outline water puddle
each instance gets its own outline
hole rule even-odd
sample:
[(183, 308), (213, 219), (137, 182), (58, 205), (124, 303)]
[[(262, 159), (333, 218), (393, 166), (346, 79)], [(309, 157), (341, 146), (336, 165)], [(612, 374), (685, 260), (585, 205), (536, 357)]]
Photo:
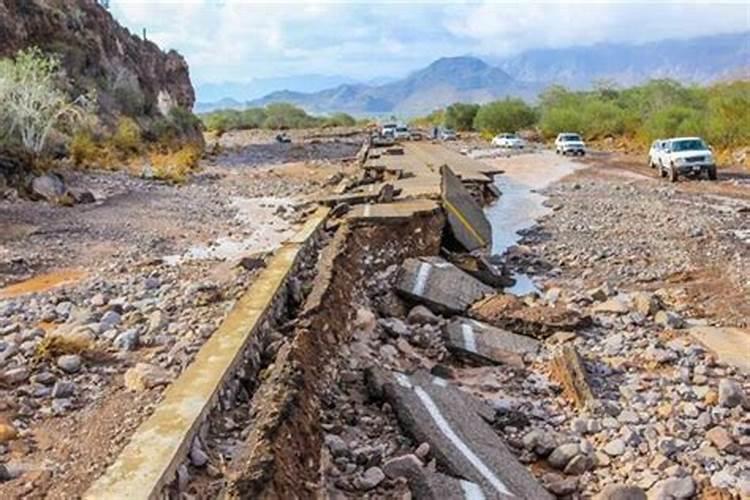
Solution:
[(278, 210), (288, 210), (294, 201), (289, 198), (264, 197), (252, 198), (235, 197), (231, 201), (238, 212), (235, 218), (238, 223), (237, 235), (220, 237), (209, 243), (194, 245), (182, 254), (166, 256), (162, 259), (169, 265), (177, 265), (184, 262), (199, 260), (216, 260), (225, 261), (239, 258), (247, 255), (272, 251), (294, 234), (296, 228), (279, 216)]
[(62, 269), (55, 271), (39, 275), (27, 280), (4, 287), (0, 291), (0, 299), (9, 299), (33, 293), (45, 292), (58, 287), (77, 283), (86, 277), (87, 273), (83, 270), (79, 269)]
[[(500, 199), (485, 210), (493, 230), (492, 255), (502, 255), (511, 247), (517, 244), (521, 238), (520, 231), (533, 227), (539, 219), (549, 214), (552, 210), (543, 204), (548, 198), (536, 192), (578, 169), (581, 165), (547, 152), (543, 153), (484, 161), (506, 172), (495, 177), (495, 184), (502, 193)], [(524, 274), (514, 274), (517, 283), (506, 291), (518, 295), (523, 295), (539, 291), (531, 278)]]

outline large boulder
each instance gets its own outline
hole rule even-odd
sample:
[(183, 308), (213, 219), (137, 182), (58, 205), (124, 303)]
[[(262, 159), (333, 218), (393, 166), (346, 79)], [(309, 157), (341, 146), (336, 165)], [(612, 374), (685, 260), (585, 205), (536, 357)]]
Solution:
[(52, 203), (59, 203), (67, 193), (67, 189), (61, 176), (54, 174), (44, 174), (33, 179), (31, 185), (31, 192), (32, 198), (45, 200)]

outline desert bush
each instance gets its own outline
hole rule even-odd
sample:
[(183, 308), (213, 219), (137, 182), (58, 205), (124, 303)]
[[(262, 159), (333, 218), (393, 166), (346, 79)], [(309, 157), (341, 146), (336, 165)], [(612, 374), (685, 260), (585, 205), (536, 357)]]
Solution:
[(469, 131), (473, 130), (474, 120), (480, 108), (480, 106), (476, 104), (454, 103), (446, 108), (444, 115), (444, 126), (460, 131)]
[(8, 140), (17, 139), (28, 152), (39, 156), (43, 151), (52, 130), (67, 120), (73, 122), (79, 119), (83, 112), (57, 84), (63, 77), (58, 57), (43, 54), (38, 48), (31, 48), (18, 52), (13, 59), (0, 59), (0, 102), (2, 102), (2, 120), (0, 120), (0, 136)]
[(187, 145), (175, 151), (154, 152), (149, 155), (149, 160), (152, 167), (154, 178), (176, 184), (180, 184), (185, 182), (190, 174), (198, 168), (200, 158), (202, 153), (199, 147), (194, 145)]
[(443, 125), (445, 120), (445, 110), (441, 109), (438, 109), (425, 116), (412, 119), (409, 123), (413, 126), (418, 127), (422, 127), (429, 128)]
[(474, 128), (480, 131), (495, 134), (503, 132), (513, 132), (530, 126), (534, 124), (536, 120), (536, 114), (533, 108), (520, 99), (514, 99), (508, 98), (504, 100), (492, 102), (482, 106), (477, 113), (474, 122)]
[(113, 147), (125, 155), (133, 154), (139, 152), (143, 146), (141, 134), (141, 130), (137, 123), (132, 118), (126, 117), (121, 117), (117, 123), (116, 129), (110, 140)]
[(69, 148), (70, 155), (75, 165), (80, 167), (93, 166), (101, 155), (99, 146), (90, 132), (82, 130), (78, 132), (72, 137)]
[(355, 125), (356, 121), (353, 117), (346, 113), (341, 112), (339, 113), (335, 113), (328, 117), (324, 120), (322, 126), (325, 127), (350, 127)]

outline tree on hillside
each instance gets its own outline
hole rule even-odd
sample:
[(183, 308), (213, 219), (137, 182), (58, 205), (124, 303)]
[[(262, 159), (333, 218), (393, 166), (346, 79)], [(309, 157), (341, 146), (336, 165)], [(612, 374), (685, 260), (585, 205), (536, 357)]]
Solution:
[(446, 127), (461, 131), (469, 131), (473, 129), (474, 120), (480, 108), (478, 104), (455, 103), (446, 108), (444, 118), (444, 123)]
[(483, 132), (494, 134), (505, 132), (514, 132), (533, 125), (536, 120), (536, 112), (527, 104), (523, 100), (515, 98), (506, 98), (505, 100), (497, 101), (481, 106), (474, 120), (474, 128)]
[(82, 109), (74, 103), (70, 99), (57, 85), (62, 76), (59, 61), (56, 57), (44, 55), (37, 47), (18, 52), (14, 59), (0, 59), (0, 96), (2, 119), (0, 123), (0, 137), (12, 140), (19, 140), (25, 149), (38, 156), (43, 151), (51, 131), (65, 120), (76, 120), (82, 116)]

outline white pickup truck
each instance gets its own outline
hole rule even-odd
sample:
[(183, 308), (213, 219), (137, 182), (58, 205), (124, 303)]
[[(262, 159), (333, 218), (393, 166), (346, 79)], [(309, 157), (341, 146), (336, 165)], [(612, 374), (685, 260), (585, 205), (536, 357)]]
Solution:
[(717, 176), (716, 165), (711, 149), (700, 137), (681, 137), (665, 140), (655, 141), (649, 152), (649, 165), (659, 169), (660, 177), (669, 177), (670, 181), (676, 182), (680, 176), (692, 176), (696, 177), (704, 175), (710, 180), (716, 180)]
[(555, 141), (555, 149), (557, 154), (567, 155), (568, 154), (585, 156), (585, 145), (579, 134), (571, 133), (559, 133)]

